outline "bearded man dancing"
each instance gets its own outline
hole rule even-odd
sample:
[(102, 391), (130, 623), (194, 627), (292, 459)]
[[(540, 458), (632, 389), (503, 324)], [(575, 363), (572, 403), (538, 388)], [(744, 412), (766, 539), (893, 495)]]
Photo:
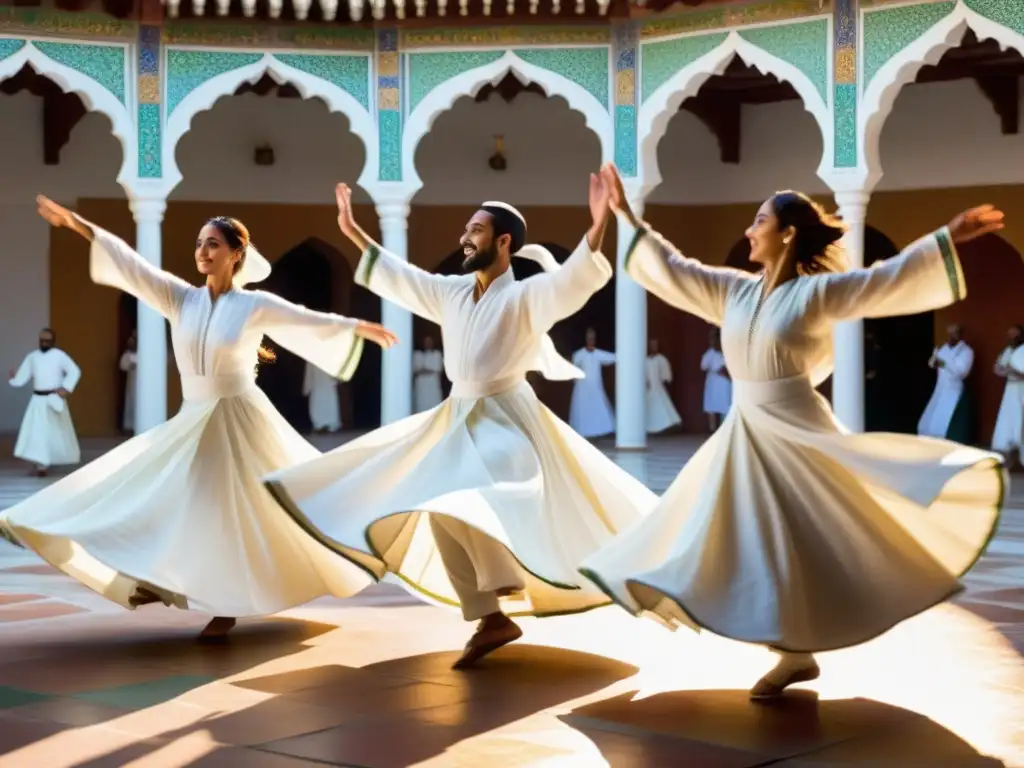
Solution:
[[(466, 621), (481, 620), (455, 667), (466, 667), (523, 634), (509, 615), (552, 615), (587, 610), (609, 603), (605, 595), (577, 574), (576, 567), (584, 558), (648, 512), (658, 501), (653, 493), (614, 464), (540, 403), (524, 375), (537, 370), (548, 378), (579, 378), (580, 372), (556, 354), (547, 332), (554, 323), (578, 311), (611, 277), (613, 269), (599, 250), (609, 218), (608, 191), (598, 176), (591, 175), (589, 197), (593, 225), (561, 268), (543, 247), (526, 245), (526, 219), (507, 203), (487, 202), (470, 217), (460, 242), (465, 255), (463, 277), (430, 274), (383, 250), (354, 222), (349, 187), (338, 185), (339, 228), (363, 253), (356, 275), (358, 284), (442, 327), (445, 371), (453, 385), (449, 398), (436, 409), (391, 424), (322, 456), (267, 477), (267, 486), (296, 520), (334, 549), (381, 578), (390, 571), (433, 602), (460, 607)], [(509, 262), (514, 255), (540, 262), (545, 272), (517, 282)]]

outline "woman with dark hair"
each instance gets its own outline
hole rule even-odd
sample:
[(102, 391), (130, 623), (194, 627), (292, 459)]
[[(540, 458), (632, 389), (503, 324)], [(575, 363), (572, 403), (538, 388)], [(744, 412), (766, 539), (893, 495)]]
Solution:
[(630, 275), (659, 298), (722, 328), (722, 347), (733, 382), (733, 406), (720, 428), (689, 460), (654, 512), (585, 562), (580, 570), (634, 614), (648, 610), (671, 624), (682, 623), (733, 639), (770, 646), (782, 655), (779, 662), (751, 691), (752, 698), (773, 698), (793, 683), (815, 679), (820, 672), (812, 654), (862, 643), (962, 590), (958, 580), (983, 552), (1001, 514), (1007, 477), (1000, 456), (949, 442), (899, 434), (852, 434), (836, 421), (827, 401), (814, 390), (832, 371), (832, 329), (837, 321), (932, 311), (967, 295), (955, 245), (1002, 227), (1002, 213), (986, 206), (962, 213), (944, 228), (913, 243), (902, 254), (868, 269), (846, 270), (841, 246), (844, 224), (799, 192), (779, 192), (761, 206), (746, 234), (761, 274), (707, 266), (681, 255), (633, 215), (614, 168), (605, 175), (621, 225), (636, 230), (625, 264)]
[(357, 366), (364, 338), (389, 348), (396, 338), (380, 325), (305, 309), (266, 292), (243, 290), (243, 285), (267, 278), (271, 265), (252, 247), (247, 229), (237, 219), (213, 218), (202, 228), (196, 241), (195, 264), (206, 285), (196, 287), (149, 264), (123, 241), (46, 198), (39, 197), (39, 213), (52, 226), (69, 228), (91, 242), (90, 274), (94, 282), (131, 293), (168, 320), (185, 403), (172, 419), (126, 442), (81, 469), (6, 511), (0, 520), (7, 533), (80, 582), (127, 608), (156, 601), (217, 615), (202, 633), (208, 638), (224, 635), (239, 617), (272, 614), (329, 593), (349, 596), (372, 582), (366, 573), (312, 539), (278, 506), (260, 482), (265, 474), (315, 457), (320, 453), (289, 426), (255, 383), (254, 362), (273, 358), (260, 344), (264, 335), (341, 379), (349, 379)]

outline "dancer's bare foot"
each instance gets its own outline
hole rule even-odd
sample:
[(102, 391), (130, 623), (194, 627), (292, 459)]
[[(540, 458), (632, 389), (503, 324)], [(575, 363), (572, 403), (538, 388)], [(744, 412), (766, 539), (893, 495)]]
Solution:
[(219, 640), (225, 638), (232, 628), (236, 625), (237, 621), (235, 618), (225, 617), (214, 617), (208, 624), (199, 635), (199, 641), (210, 641)]
[(153, 592), (141, 586), (137, 586), (129, 598), (129, 603), (134, 607), (139, 607), (145, 605), (164, 602), (162, 598), (157, 595)]
[(812, 657), (797, 660), (782, 656), (775, 668), (759, 680), (757, 684), (750, 690), (750, 699), (755, 700), (770, 700), (782, 696), (786, 688), (796, 683), (812, 681), (820, 676), (820, 668)]
[(499, 612), (485, 617), (480, 621), (476, 631), (467, 644), (462, 655), (453, 665), (452, 669), (467, 669), (494, 651), (522, 637), (522, 630), (510, 618)]

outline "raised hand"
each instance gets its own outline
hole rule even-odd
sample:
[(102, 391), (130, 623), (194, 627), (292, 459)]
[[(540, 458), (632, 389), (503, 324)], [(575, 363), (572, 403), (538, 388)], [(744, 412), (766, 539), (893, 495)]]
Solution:
[(635, 224), (637, 220), (630, 207), (621, 178), (614, 164), (608, 163), (602, 167), (601, 174), (603, 181), (609, 192), (609, 203), (612, 209), (626, 217), (629, 221)]
[(339, 227), (343, 234), (351, 238), (353, 233), (358, 229), (354, 219), (354, 214), (352, 208), (352, 199), (351, 189), (345, 183), (340, 183), (336, 185), (336, 199), (338, 207), (338, 221)]
[(38, 195), (36, 199), (38, 212), (51, 226), (76, 229), (76, 222), (74, 214), (68, 209), (62, 206), (42, 195)]
[(955, 243), (964, 243), (989, 233), (1004, 229), (1004, 213), (991, 205), (983, 205), (963, 212), (955, 217), (948, 226), (952, 238)]
[(377, 323), (365, 321), (361, 321), (355, 331), (356, 335), (364, 339), (377, 344), (384, 349), (388, 349), (398, 343), (398, 338), (394, 333)]
[(608, 188), (600, 174), (591, 173), (589, 183), (589, 192), (588, 197), (590, 210), (593, 222), (597, 223), (606, 220), (609, 210), (610, 196)]

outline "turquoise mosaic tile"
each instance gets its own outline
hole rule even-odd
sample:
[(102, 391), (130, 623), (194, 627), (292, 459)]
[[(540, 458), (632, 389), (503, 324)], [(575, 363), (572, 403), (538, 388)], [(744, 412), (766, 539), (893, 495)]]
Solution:
[(370, 59), (368, 55), (275, 54), (275, 58), (289, 66), (329, 82), (335, 85), (348, 93), (368, 110), (370, 106), (369, 89), (370, 67)]
[(473, 69), (496, 61), (504, 55), (504, 50), (431, 53), (414, 53), (409, 55), (409, 108), (410, 112), (435, 88), (454, 77)]
[(525, 62), (560, 75), (582, 87), (590, 93), (603, 105), (609, 105), (609, 71), (610, 49), (606, 47), (585, 48), (517, 49), (513, 52)]
[(54, 61), (77, 71), (96, 81), (109, 91), (123, 104), (125, 103), (126, 83), (126, 47), (119, 45), (98, 45), (36, 41), (32, 44), (45, 55)]
[(170, 49), (167, 53), (167, 81), (166, 95), (167, 115), (170, 116), (180, 103), (193, 91), (208, 80), (230, 71), (256, 63), (263, 58), (263, 53), (239, 53)]
[(683, 37), (665, 41), (641, 44), (641, 103), (649, 98), (657, 89), (685, 67), (718, 47), (727, 38), (727, 33), (715, 33)]
[(828, 22), (823, 19), (806, 22), (740, 30), (739, 34), (747, 41), (775, 57), (789, 63), (806, 75), (822, 97), (823, 101), (827, 101), (828, 87), (828, 59), (830, 46)]
[(936, 2), (874, 10), (863, 14), (863, 83), (866, 88), (880, 68), (894, 56), (920, 37), (926, 31), (953, 11), (956, 2)]

